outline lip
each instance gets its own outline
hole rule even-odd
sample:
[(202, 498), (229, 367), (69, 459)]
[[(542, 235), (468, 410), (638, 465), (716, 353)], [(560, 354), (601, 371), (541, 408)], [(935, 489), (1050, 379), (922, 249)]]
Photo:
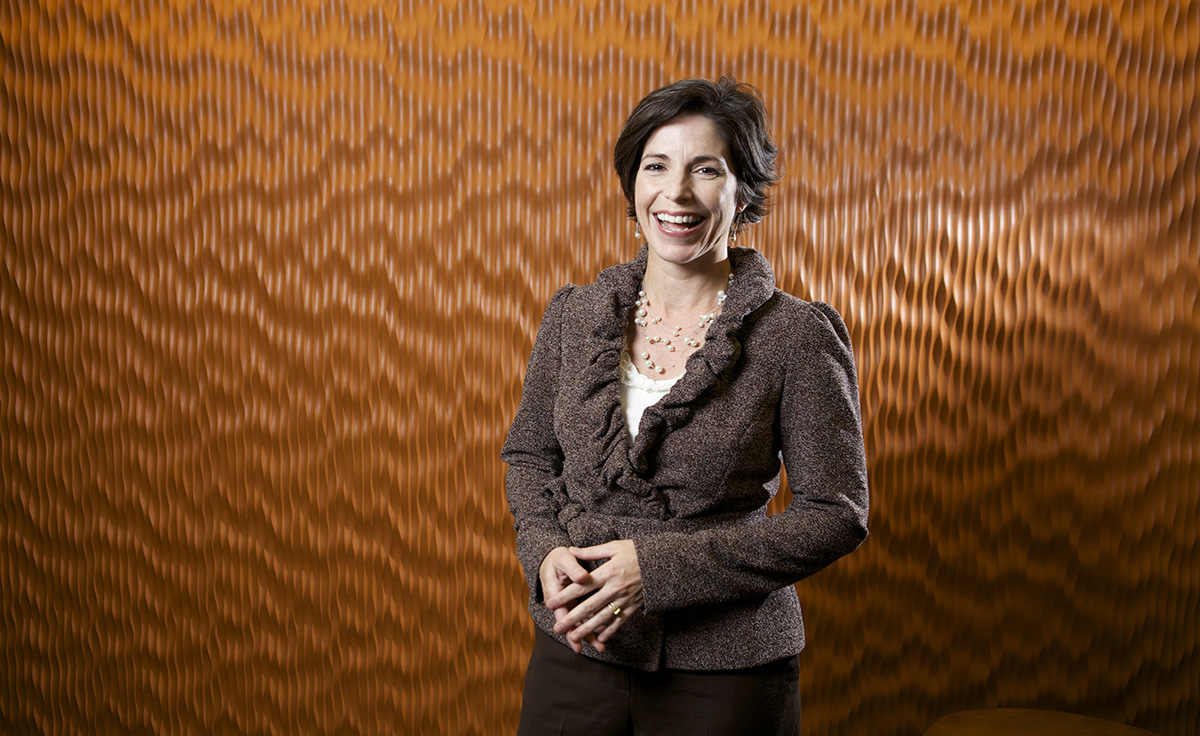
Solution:
[[(700, 227), (704, 225), (707, 219), (706, 215), (697, 212), (689, 211), (657, 211), (650, 214), (657, 230), (667, 236), (672, 237), (686, 237), (696, 232)], [(689, 228), (681, 229), (676, 225), (662, 222), (659, 218), (660, 215), (666, 215), (675, 217), (686, 216), (693, 216), (701, 218)], [(672, 229), (666, 229), (669, 224)]]

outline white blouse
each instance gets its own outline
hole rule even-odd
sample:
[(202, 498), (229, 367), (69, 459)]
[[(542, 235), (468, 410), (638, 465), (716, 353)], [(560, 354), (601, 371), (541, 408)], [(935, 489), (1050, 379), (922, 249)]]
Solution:
[(626, 420), (627, 428), (631, 440), (637, 436), (641, 416), (648, 407), (658, 402), (672, 387), (682, 375), (662, 380), (654, 380), (639, 373), (633, 364), (627, 349), (623, 347), (620, 362), (620, 376), (621, 390), (620, 397)]

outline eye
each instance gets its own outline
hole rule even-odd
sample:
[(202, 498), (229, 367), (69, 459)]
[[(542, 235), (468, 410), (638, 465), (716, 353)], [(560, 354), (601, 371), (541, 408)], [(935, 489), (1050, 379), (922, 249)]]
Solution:
[(648, 171), (662, 171), (666, 168), (660, 163), (655, 162), (651, 162), (644, 166), (643, 170)]
[(721, 175), (723, 172), (718, 167), (710, 166), (702, 166), (697, 169), (697, 173), (706, 177), (715, 177)]

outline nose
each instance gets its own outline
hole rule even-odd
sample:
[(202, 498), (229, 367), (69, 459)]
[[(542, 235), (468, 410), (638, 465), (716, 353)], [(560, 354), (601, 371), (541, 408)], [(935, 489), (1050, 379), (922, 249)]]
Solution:
[(686, 170), (681, 170), (674, 175), (666, 188), (666, 195), (673, 201), (680, 202), (690, 199), (691, 193), (691, 182), (689, 174)]

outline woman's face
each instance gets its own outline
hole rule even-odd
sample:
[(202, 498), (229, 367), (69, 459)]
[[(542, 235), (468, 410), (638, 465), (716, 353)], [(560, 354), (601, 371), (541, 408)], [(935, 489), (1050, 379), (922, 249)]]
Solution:
[(709, 119), (701, 115), (687, 114), (674, 118), (653, 132), (645, 144), (635, 180), (635, 209), (641, 229), (649, 245), (651, 256), (678, 265), (721, 261), (727, 257), (729, 231), (739, 207), (737, 200), (737, 180), (730, 167), (728, 147), (723, 137)]

